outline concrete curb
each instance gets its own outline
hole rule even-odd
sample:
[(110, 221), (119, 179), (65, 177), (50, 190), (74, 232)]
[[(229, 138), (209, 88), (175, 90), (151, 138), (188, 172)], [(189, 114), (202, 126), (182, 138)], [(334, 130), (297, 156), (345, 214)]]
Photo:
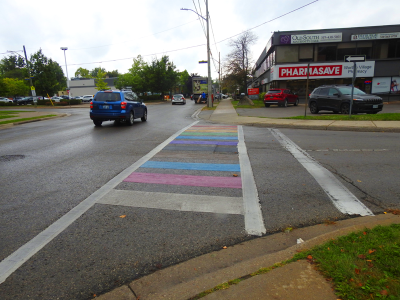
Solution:
[[(375, 216), (354, 218), (341, 221), (331, 227), (324, 227), (320, 225), (316, 225), (295, 230), (288, 234), (281, 233), (274, 234), (239, 244), (226, 249), (206, 254), (146, 276), (98, 297), (102, 300), (121, 299), (150, 299), (154, 300), (167, 299), (186, 300), (227, 281), (242, 277), (257, 271), (261, 268), (268, 267), (291, 258), (299, 251), (311, 248), (343, 235), (366, 228), (372, 228), (378, 225), (388, 225), (394, 223), (400, 224), (400, 216), (389, 214)], [(289, 239), (295, 244), (282, 250), (271, 253), (264, 254), (251, 258), (247, 253), (257, 248), (266, 250), (271, 243), (279, 244)], [(305, 242), (298, 245), (293, 241), (301, 236)], [(320, 230), (329, 231), (318, 234)], [(236, 262), (230, 263), (234, 257)], [(309, 293), (314, 294), (311, 288)], [(307, 239), (307, 235), (312, 235)]]

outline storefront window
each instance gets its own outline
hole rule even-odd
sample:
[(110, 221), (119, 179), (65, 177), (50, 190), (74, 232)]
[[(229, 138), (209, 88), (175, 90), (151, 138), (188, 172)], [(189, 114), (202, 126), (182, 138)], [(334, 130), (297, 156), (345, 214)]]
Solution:
[(279, 63), (283, 63), (298, 62), (299, 60), (299, 46), (297, 45), (292, 45), (288, 46), (277, 46), (276, 53), (276, 62)]
[(357, 55), (365, 55), (366, 59), (370, 59), (372, 56), (372, 42), (370, 41), (366, 41), (368, 42), (357, 42)]
[(300, 45), (299, 48), (299, 61), (302, 62), (308, 62), (313, 61), (313, 57), (314, 45)]
[(345, 61), (344, 60), (345, 55), (356, 55), (356, 43), (339, 43), (337, 49), (337, 60), (341, 61)]
[(388, 43), (388, 54), (387, 58), (399, 58), (400, 56), (400, 41), (398, 40), (390, 40)]
[(335, 43), (331, 43), (327, 44), (322, 44), (318, 45), (318, 57), (317, 61), (334, 61), (336, 60), (336, 56), (337, 44)]

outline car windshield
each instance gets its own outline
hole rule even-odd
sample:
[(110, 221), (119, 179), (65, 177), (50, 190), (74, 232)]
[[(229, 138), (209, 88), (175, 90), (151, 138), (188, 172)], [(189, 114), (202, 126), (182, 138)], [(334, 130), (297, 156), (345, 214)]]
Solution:
[(269, 90), (268, 93), (269, 94), (277, 93), (281, 93), (281, 90)]
[[(338, 89), (342, 94), (347, 95), (351, 95), (351, 87), (339, 87)], [(354, 93), (352, 94), (357, 95), (361, 95), (366, 94), (366, 93), (362, 91), (357, 88), (354, 88)]]
[(108, 92), (104, 93), (99, 93), (96, 95), (94, 100), (97, 101), (109, 101), (113, 102), (122, 100), (121, 99), (121, 97), (120, 93), (111, 93)]

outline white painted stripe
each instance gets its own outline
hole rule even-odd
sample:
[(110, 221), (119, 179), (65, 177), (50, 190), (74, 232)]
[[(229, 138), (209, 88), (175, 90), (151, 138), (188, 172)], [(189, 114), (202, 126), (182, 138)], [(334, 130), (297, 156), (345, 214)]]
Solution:
[(198, 120), (188, 126), (180, 130), (140, 159), (111, 180), (75, 207), (62, 217), (17, 250), (0, 262), (0, 284), (4, 282), (8, 277), (24, 263), (64, 230), (89, 209), (102, 197), (121, 182), (129, 175), (154, 156), (184, 131), (198, 123)]
[(332, 173), (322, 166), (297, 145), (283, 134), (277, 129), (269, 129), (270, 131), (280, 143), (285, 148), (291, 153), (316, 180), (329, 197), (336, 208), (344, 214), (366, 216), (374, 214), (362, 203), (358, 200), (356, 196), (349, 191)]
[(248, 234), (260, 236), (266, 232), (266, 231), (259, 201), (258, 192), (255, 182), (249, 158), (247, 153), (247, 149), (244, 141), (244, 137), (243, 130), (242, 126), (238, 126), (238, 137), (239, 141), (238, 145), (238, 149), (240, 165), (242, 182), (243, 202), (244, 209), (245, 225), (245, 229)]
[(183, 194), (135, 191), (129, 190), (117, 190), (113, 189), (96, 203), (105, 204), (138, 207), (171, 210), (201, 212), (227, 214), (243, 214), (243, 202), (242, 197), (228, 197), (203, 195)]

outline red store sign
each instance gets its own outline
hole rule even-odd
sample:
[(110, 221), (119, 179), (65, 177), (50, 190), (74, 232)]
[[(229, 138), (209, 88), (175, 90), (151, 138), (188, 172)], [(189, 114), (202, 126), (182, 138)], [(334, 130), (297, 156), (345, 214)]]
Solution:
[[(324, 78), (349, 78), (353, 77), (354, 63), (344, 62), (342, 63), (314, 63), (310, 64), (309, 70), (309, 78), (315, 79)], [(303, 79), (307, 79), (307, 64), (293, 64), (289, 65), (274, 65), (274, 72), (271, 68), (271, 80)], [(357, 72), (357, 77), (374, 77), (374, 73), (375, 61), (368, 61), (364, 62), (360, 62), (356, 64)]]
[[(310, 73), (309, 77), (318, 76), (341, 76), (342, 74), (342, 66), (340, 65), (328, 65), (326, 66), (310, 66)], [(299, 67), (280, 67), (279, 70), (279, 76), (280, 78), (291, 77), (302, 77), (307, 76), (307, 66), (301, 66)]]
[(255, 95), (259, 94), (259, 88), (249, 88), (248, 91), (248, 95)]

